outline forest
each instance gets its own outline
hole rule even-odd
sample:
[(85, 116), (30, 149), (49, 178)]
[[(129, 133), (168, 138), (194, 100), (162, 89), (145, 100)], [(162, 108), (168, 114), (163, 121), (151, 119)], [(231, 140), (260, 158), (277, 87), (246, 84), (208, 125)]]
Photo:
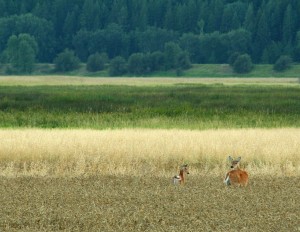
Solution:
[[(283, 55), (289, 56), (294, 62), (300, 61), (300, 1), (294, 0), (287, 1), (277, 0), (146, 0), (6, 0), (0, 0), (0, 45), (1, 63), (9, 63), (14, 59), (18, 59), (17, 54), (26, 54), (27, 50), (34, 54), (32, 59), (40, 63), (53, 63), (56, 57), (64, 51), (68, 51), (75, 55), (81, 62), (87, 62), (91, 55), (104, 54), (108, 59), (121, 58), (129, 61), (130, 56), (133, 63), (137, 63), (142, 54), (156, 59), (156, 64), (159, 65), (162, 54), (167, 51), (170, 59), (176, 54), (183, 67), (188, 67), (188, 62), (203, 64), (208, 63), (217, 64), (230, 62), (230, 58), (236, 54), (247, 54), (255, 64), (274, 64), (279, 57)], [(165, 66), (171, 69), (175, 62), (171, 61)], [(25, 60), (31, 60), (29, 55)]]

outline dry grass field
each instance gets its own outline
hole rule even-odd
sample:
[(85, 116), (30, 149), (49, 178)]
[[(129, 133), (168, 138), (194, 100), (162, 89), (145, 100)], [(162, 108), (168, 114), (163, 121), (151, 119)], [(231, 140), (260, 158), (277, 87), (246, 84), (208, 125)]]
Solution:
[[(0, 130), (0, 196), (0, 231), (219, 231), (300, 231), (300, 139), (300, 129), (244, 129), (196, 131), (188, 130), (160, 130), (132, 129), (110, 130), (79, 130), (5, 129)], [(249, 184), (246, 188), (226, 187), (223, 183), (224, 174), (228, 169), (226, 159), (228, 154), (235, 156), (242, 155), (242, 166), (249, 172), (250, 178)], [(178, 170), (178, 164), (190, 163), (190, 173), (185, 186), (173, 186), (170, 179)]]
[(145, 86), (167, 85), (186, 84), (213, 84), (220, 83), (229, 85), (238, 84), (245, 84), (274, 85), (289, 85), (287, 86), (299, 85), (299, 78), (234, 78), (236, 77), (230, 78), (184, 78), (176, 77), (178, 78), (170, 77), (166, 78), (156, 77), (127, 77), (103, 77), (97, 78), (91, 77), (69, 76), (61, 76), (51, 75), (47, 76), (43, 75), (38, 75), (34, 76), (0, 76), (0, 85), (9, 86), (13, 86), (17, 85), (28, 86), (45, 85), (49, 86), (62, 85), (118, 85)]
[(0, 175), (8, 177), (27, 176), (86, 176), (98, 174), (105, 175), (128, 175), (128, 173), (141, 177), (151, 175), (166, 177), (176, 170), (181, 163), (189, 163), (193, 172), (218, 176), (222, 176), (227, 168), (226, 159), (228, 155), (237, 156), (242, 156), (242, 163), (252, 175), (295, 176), (300, 176), (300, 129), (285, 128), (287, 129), (225, 129), (200, 131), (196, 130), (131, 129), (108, 130), (60, 129), (0, 129)]

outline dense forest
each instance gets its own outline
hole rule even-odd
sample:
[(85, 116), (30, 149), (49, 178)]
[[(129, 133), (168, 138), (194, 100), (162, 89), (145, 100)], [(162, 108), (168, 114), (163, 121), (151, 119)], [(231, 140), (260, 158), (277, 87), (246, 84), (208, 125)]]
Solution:
[[(9, 47), (15, 47), (18, 36), (22, 34), (22, 41), (31, 41), (36, 53), (36, 62), (45, 63), (50, 63), (65, 49), (72, 51), (83, 62), (87, 62), (89, 56), (97, 53), (106, 54), (109, 59), (120, 57), (127, 59), (134, 54), (156, 54), (165, 51), (168, 43), (170, 57), (174, 51), (174, 46), (184, 52), (192, 63), (227, 63), (230, 56), (236, 53), (249, 55), (254, 63), (274, 63), (282, 55), (288, 55), (296, 62), (300, 60), (300, 1), (296, 0), (283, 1), (279, 0), (163, 0), (21, 0), (0, 0), (0, 45), (1, 61), (6, 63), (9, 56)], [(30, 37), (24, 37), (24, 33)]]

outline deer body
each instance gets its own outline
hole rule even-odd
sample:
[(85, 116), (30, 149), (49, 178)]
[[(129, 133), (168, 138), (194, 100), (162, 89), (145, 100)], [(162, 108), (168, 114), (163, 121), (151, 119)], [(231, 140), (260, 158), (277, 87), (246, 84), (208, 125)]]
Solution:
[(186, 163), (184, 166), (183, 164), (180, 168), (180, 170), (179, 175), (175, 175), (173, 178), (173, 183), (176, 185), (180, 184), (178, 185), (184, 184), (185, 180), (185, 174), (189, 174), (188, 166)]
[(230, 155), (228, 158), (228, 159), (231, 163), (231, 168), (232, 170), (228, 172), (227, 173), (225, 177), (224, 182), (227, 185), (232, 185), (243, 186), (247, 186), (248, 182), (248, 173), (245, 171), (240, 169), (239, 167), (239, 163), (241, 159), (241, 157), (235, 160), (234, 161)]

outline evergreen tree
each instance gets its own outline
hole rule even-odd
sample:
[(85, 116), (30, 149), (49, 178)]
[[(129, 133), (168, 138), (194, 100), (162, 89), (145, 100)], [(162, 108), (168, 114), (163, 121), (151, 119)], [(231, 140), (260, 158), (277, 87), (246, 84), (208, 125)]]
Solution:
[(295, 27), (294, 24), (294, 18), (291, 4), (289, 4), (286, 9), (284, 15), (283, 22), (282, 35), (282, 39), (283, 43), (288, 44), (286, 43), (292, 42), (293, 38), (293, 32)]
[(268, 28), (268, 23), (265, 12), (262, 10), (260, 10), (258, 14), (258, 22), (255, 35), (252, 49), (253, 53), (254, 59), (256, 62), (260, 62), (261, 61), (261, 57), (264, 50), (270, 42), (271, 41), (269, 27)]
[(250, 32), (253, 32), (255, 27), (255, 16), (254, 14), (253, 3), (250, 3), (247, 10), (245, 17), (244, 24), (243, 22), (243, 27)]

